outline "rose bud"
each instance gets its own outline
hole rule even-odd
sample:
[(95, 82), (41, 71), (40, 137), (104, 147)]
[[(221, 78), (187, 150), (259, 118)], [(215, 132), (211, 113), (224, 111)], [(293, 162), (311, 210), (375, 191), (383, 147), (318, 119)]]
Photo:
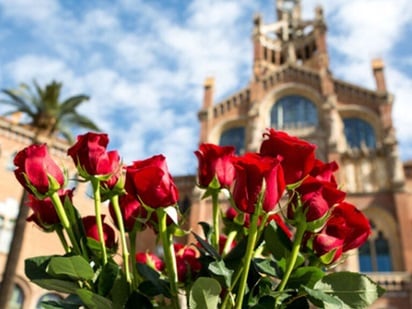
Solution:
[(310, 173), (310, 175), (321, 181), (325, 181), (337, 185), (336, 178), (335, 180), (334, 172), (338, 170), (339, 166), (338, 165), (335, 161), (327, 163), (325, 163), (320, 160), (316, 159), (315, 162), (314, 166)]
[(198, 176), (199, 185), (205, 188), (209, 186), (215, 176), (216, 177), (221, 188), (229, 188), (234, 179), (235, 172), (231, 158), (234, 156), (235, 148), (231, 146), (220, 146), (212, 144), (203, 143), (195, 153), (199, 163)]
[(312, 169), (315, 163), (315, 152), (316, 146), (298, 138), (291, 136), (284, 132), (275, 130), (272, 128), (262, 135), (267, 138), (262, 142), (260, 150), (260, 155), (275, 157), (282, 156), (281, 166), (283, 167), (286, 184), (292, 184), (297, 182), (304, 178)]
[(355, 206), (346, 202), (342, 202), (333, 209), (330, 217), (321, 231), (313, 237), (313, 248), (318, 256), (323, 256), (335, 249), (335, 252), (328, 263), (334, 262), (339, 258), (341, 254), (349, 250), (360, 247), (368, 238), (371, 232), (370, 223), (363, 213), (358, 210)]
[(255, 209), (264, 184), (265, 183), (263, 203), (263, 211), (270, 212), (275, 208), (285, 189), (285, 185), (282, 168), (278, 159), (270, 157), (264, 157), (253, 153), (249, 153), (234, 160), (234, 164), (236, 171), (236, 179), (233, 191), (233, 198), (238, 209), (244, 212), (251, 214), (255, 212)]
[[(119, 196), (119, 206), (123, 220), (125, 231), (129, 232), (132, 231), (136, 223), (142, 225), (140, 231), (145, 228), (144, 222), (147, 216), (147, 212), (138, 200), (138, 199), (133, 196), (129, 194), (126, 194)], [(116, 227), (118, 228), (117, 220), (113, 206), (113, 205), (110, 201), (109, 206), (109, 212), (113, 220)], [(139, 223), (139, 219), (141, 220)]]
[[(96, 217), (94, 216), (87, 216), (82, 218), (83, 225), (85, 230), (86, 236), (94, 239), (99, 242), (100, 242), (98, 231), (98, 228), (96, 222)], [(103, 230), (104, 240), (106, 247), (110, 249), (115, 248), (116, 244), (115, 237), (115, 233), (112, 227), (109, 225), (103, 222)], [(103, 221), (105, 216), (101, 215)]]
[(126, 179), (125, 188), (128, 193), (138, 197), (146, 206), (153, 208), (166, 207), (177, 204), (178, 198), (178, 190), (168, 170), (166, 159), (163, 155), (157, 155), (145, 160), (138, 161), (134, 161), (132, 165), (126, 167)]
[(67, 153), (73, 160), (79, 171), (79, 175), (88, 180), (91, 176), (103, 176), (104, 180), (107, 180), (113, 174), (119, 172), (120, 168), (120, 159), (117, 151), (113, 151), (107, 152), (106, 148), (109, 142), (108, 135), (103, 133), (94, 133), (90, 132), (83, 135), (79, 135), (75, 144), (69, 148)]
[[(336, 188), (336, 184), (329, 182), (321, 181), (311, 176), (307, 176), (300, 186), (295, 190), (299, 193), (293, 195), (294, 197), (291, 201), (288, 206), (287, 214), (289, 219), (296, 219), (296, 211), (304, 213), (307, 222), (311, 222), (320, 219), (325, 216), (332, 207), (345, 199), (346, 193)], [(302, 208), (295, 208), (300, 204), (298, 200), (299, 198), (302, 205)]]
[(154, 254), (147, 252), (137, 252), (135, 256), (136, 262), (141, 264), (145, 264), (152, 268), (153, 269), (159, 272), (163, 271), (165, 267), (165, 263), (159, 257)]
[[(27, 218), (27, 222), (34, 222), (46, 232), (50, 232), (55, 231), (56, 225), (60, 224), (60, 220), (58, 216), (52, 201), (49, 196), (41, 200), (32, 195), (29, 195), (29, 200), (27, 206), (31, 208), (33, 212), (33, 214)], [(71, 201), (73, 191), (71, 190), (59, 190), (58, 194), (63, 205), (65, 200), (68, 197)]]
[(51, 194), (57, 191), (63, 187), (65, 179), (62, 171), (60, 168), (51, 157), (48, 152), (46, 144), (39, 145), (31, 145), (18, 152), (14, 159), (14, 163), (16, 167), (14, 172), (17, 179), (24, 188), (31, 194), (36, 195), (41, 194), (39, 195)]

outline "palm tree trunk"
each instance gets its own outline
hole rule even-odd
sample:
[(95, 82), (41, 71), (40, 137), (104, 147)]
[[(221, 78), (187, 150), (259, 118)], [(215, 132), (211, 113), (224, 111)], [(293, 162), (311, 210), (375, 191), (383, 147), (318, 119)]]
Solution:
[(26, 204), (25, 206), (28, 195), (26, 191), (27, 190), (23, 190), (19, 206), (19, 211), (16, 220), (14, 228), (13, 235), (9, 250), (5, 267), (3, 273), (2, 281), (0, 287), (0, 308), (8, 308), (9, 300), (10, 302), (12, 294), (15, 284), (15, 278), (17, 266), (19, 261), (20, 253), (22, 248), (25, 230), (27, 224), (26, 221), (29, 212), (29, 208)]

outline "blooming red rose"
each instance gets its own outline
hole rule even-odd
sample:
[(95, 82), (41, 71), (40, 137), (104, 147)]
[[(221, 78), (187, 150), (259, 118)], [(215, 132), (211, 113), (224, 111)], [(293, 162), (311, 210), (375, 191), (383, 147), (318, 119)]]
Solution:
[(360, 247), (368, 238), (371, 232), (370, 224), (366, 216), (353, 205), (346, 202), (342, 202), (333, 208), (331, 215), (323, 229), (314, 238), (313, 243), (313, 247), (316, 253), (320, 256), (324, 255), (332, 250), (336, 250), (332, 260), (332, 262), (336, 261), (343, 252)]
[(234, 179), (235, 172), (231, 158), (234, 156), (235, 148), (231, 146), (220, 146), (212, 144), (203, 143), (195, 153), (199, 163), (198, 174), (198, 180), (201, 187), (208, 187), (212, 180), (216, 176), (221, 187), (229, 188)]
[(192, 246), (185, 246), (181, 244), (174, 244), (174, 248), (176, 256), (176, 261), (178, 280), (181, 282), (192, 281), (201, 270), (202, 266), (198, 258), (200, 253)]
[(315, 152), (316, 146), (298, 138), (291, 136), (284, 132), (274, 130), (272, 128), (262, 135), (267, 138), (262, 143), (260, 149), (260, 155), (276, 157), (281, 155), (282, 159), (281, 163), (284, 171), (286, 184), (292, 184), (304, 178), (312, 169), (315, 163)]
[(38, 193), (43, 194), (55, 192), (62, 188), (65, 180), (61, 169), (51, 157), (48, 152), (46, 144), (39, 145), (32, 145), (25, 148), (16, 154), (14, 161), (16, 168), (14, 172), (17, 179), (21, 184), (30, 194), (34, 194)]
[(233, 190), (233, 197), (237, 207), (240, 210), (251, 214), (255, 212), (256, 204), (261, 193), (264, 182), (265, 182), (265, 186), (263, 202), (263, 210), (267, 212), (273, 210), (281, 197), (285, 188), (285, 183), (283, 175), (283, 171), (280, 162), (277, 158), (267, 157), (252, 153), (249, 153), (234, 160), (234, 164), (236, 171), (236, 179)]
[(325, 163), (318, 159), (316, 159), (315, 162), (314, 166), (310, 173), (310, 175), (314, 177), (319, 180), (329, 182), (334, 184), (337, 185), (336, 178), (335, 180), (334, 172), (338, 170), (338, 164), (334, 161), (327, 163)]
[[(51, 232), (55, 230), (56, 225), (60, 224), (60, 220), (53, 204), (50, 197), (47, 197), (41, 200), (30, 194), (27, 206), (31, 208), (33, 212), (32, 215), (27, 218), (27, 222), (34, 222), (46, 232)], [(63, 204), (65, 200), (68, 197), (71, 201), (73, 192), (72, 190), (60, 190), (58, 193), (61, 200)]]
[[(98, 232), (98, 228), (96, 222), (96, 217), (94, 216), (87, 216), (82, 218), (82, 222), (85, 230), (86, 236), (95, 239), (96, 241), (100, 241)], [(115, 237), (115, 232), (111, 226), (103, 222), (103, 230), (104, 239), (106, 247), (111, 249), (115, 248), (116, 244)], [(105, 216), (103, 214), (102, 217), (102, 221), (104, 221)]]
[[(128, 194), (124, 194), (119, 197), (119, 207), (122, 215), (125, 231), (131, 232), (135, 225), (137, 220), (141, 219), (143, 224), (147, 216), (147, 212), (145, 208), (141, 204), (137, 198), (132, 195)], [(109, 212), (113, 220), (116, 227), (118, 228), (117, 219), (114, 210), (113, 205), (110, 201), (109, 206)]]
[(168, 170), (166, 159), (163, 155), (156, 155), (145, 160), (138, 161), (134, 161), (132, 165), (126, 167), (126, 181), (125, 188), (128, 193), (138, 197), (144, 204), (152, 208), (167, 207), (176, 204), (178, 200), (178, 190)]
[(109, 142), (108, 135), (103, 133), (97, 133), (89, 132), (85, 134), (77, 136), (77, 141), (73, 146), (68, 149), (68, 155), (71, 156), (76, 166), (78, 167), (79, 173), (82, 177), (87, 178), (91, 176), (105, 176), (120, 172), (120, 158), (116, 150), (107, 152), (106, 148)]
[(136, 253), (135, 258), (136, 262), (141, 264), (145, 264), (152, 268), (153, 269), (159, 272), (163, 271), (165, 267), (165, 264), (162, 259), (161, 259), (156, 255), (152, 253), (146, 252), (140, 252)]
[[(294, 219), (296, 210), (305, 213), (307, 222), (311, 222), (321, 218), (336, 204), (342, 201), (345, 197), (346, 193), (336, 188), (336, 184), (329, 182), (319, 180), (309, 175), (295, 191), (299, 193), (294, 195), (294, 197), (288, 207), (288, 219)], [(302, 208), (295, 209), (297, 208), (299, 196), (302, 204)]]

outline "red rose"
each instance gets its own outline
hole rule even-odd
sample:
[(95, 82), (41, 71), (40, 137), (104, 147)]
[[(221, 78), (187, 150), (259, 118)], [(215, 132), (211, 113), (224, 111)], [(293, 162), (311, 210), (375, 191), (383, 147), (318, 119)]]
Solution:
[(296, 193), (288, 207), (288, 218), (293, 219), (295, 218), (295, 210), (305, 213), (307, 222), (311, 222), (321, 218), (336, 204), (344, 200), (346, 193), (337, 189), (335, 184), (329, 182), (321, 181), (309, 175), (296, 190), (299, 194), (302, 205), (302, 209), (296, 209), (298, 202)]
[(255, 207), (262, 190), (263, 183), (266, 183), (263, 202), (263, 210), (267, 212), (273, 210), (281, 197), (285, 188), (285, 185), (282, 168), (280, 164), (280, 160), (276, 158), (259, 156), (258, 154), (249, 153), (234, 160), (234, 164), (236, 171), (236, 178), (233, 190), (233, 197), (237, 207), (240, 210), (251, 214), (255, 212)]
[(120, 171), (120, 159), (117, 151), (113, 151), (107, 152), (106, 148), (109, 142), (108, 135), (103, 133), (94, 133), (90, 132), (83, 135), (79, 135), (75, 144), (67, 150), (68, 155), (71, 156), (76, 166), (78, 167), (79, 173), (82, 177), (87, 178), (91, 176), (107, 176)]
[(336, 262), (341, 256), (343, 252), (343, 239), (338, 238), (325, 233), (321, 233), (316, 235), (313, 241), (313, 248), (316, 254), (321, 257), (329, 253), (330, 254), (329, 259), (324, 261), (325, 264), (330, 264)]
[(310, 175), (314, 177), (319, 180), (329, 182), (334, 184), (337, 185), (336, 178), (335, 180), (334, 172), (338, 170), (338, 165), (335, 161), (327, 163), (325, 163), (320, 160), (316, 159), (315, 162), (314, 166), (310, 173)]
[(178, 200), (178, 191), (168, 170), (166, 162), (166, 158), (162, 155), (157, 155), (145, 160), (138, 161), (134, 161), (132, 165), (126, 168), (126, 181), (125, 188), (129, 194), (136, 196), (146, 205), (152, 208), (167, 207), (176, 204)]
[(195, 150), (195, 154), (198, 159), (199, 164), (198, 173), (198, 180), (201, 187), (208, 187), (212, 180), (216, 176), (221, 187), (229, 188), (232, 183), (234, 178), (235, 172), (231, 158), (234, 156), (235, 148), (231, 146), (219, 146), (212, 144), (204, 143), (200, 145), (198, 152)]
[[(129, 194), (124, 194), (119, 197), (119, 207), (122, 215), (125, 231), (132, 231), (136, 223), (136, 221), (140, 219), (145, 220), (147, 216), (147, 212), (138, 200), (133, 196)], [(109, 212), (113, 220), (116, 227), (118, 228), (117, 219), (114, 210), (113, 205), (110, 201), (109, 206)], [(143, 224), (143, 221), (140, 223)]]
[[(95, 239), (96, 241), (100, 241), (98, 232), (98, 228), (96, 222), (96, 217), (94, 216), (87, 216), (82, 218), (82, 222), (85, 230), (86, 236)], [(105, 244), (107, 248), (114, 248), (116, 244), (115, 239), (115, 233), (112, 227), (107, 224), (103, 222), (103, 232)], [(103, 221), (105, 216), (101, 215)]]
[(273, 129), (268, 129), (268, 131), (262, 135), (267, 138), (262, 142), (260, 150), (261, 155), (274, 157), (281, 156), (282, 158), (281, 164), (284, 171), (286, 184), (292, 184), (304, 178), (312, 169), (315, 163), (315, 152), (316, 146), (300, 139), (289, 135), (286, 133), (281, 131), (277, 131)]
[(361, 246), (368, 238), (371, 232), (370, 223), (363, 213), (358, 210), (355, 206), (346, 202), (342, 202), (333, 208), (331, 215), (321, 232), (314, 237), (313, 243), (313, 247), (316, 253), (321, 256), (335, 249), (337, 249), (332, 262), (337, 260), (340, 256), (341, 253)]
[(144, 264), (148, 265), (148, 266), (157, 271), (160, 272), (165, 268), (165, 263), (159, 257), (154, 254), (147, 252), (139, 252), (135, 254), (135, 259), (137, 263)]
[(14, 163), (16, 167), (14, 172), (17, 179), (24, 188), (31, 194), (37, 195), (35, 193), (45, 194), (55, 192), (62, 188), (65, 180), (62, 170), (60, 168), (51, 157), (48, 152), (46, 144), (40, 145), (31, 145), (18, 152), (14, 159)]
[[(60, 224), (60, 220), (53, 204), (49, 196), (41, 200), (32, 195), (29, 195), (29, 200), (27, 206), (31, 208), (33, 212), (33, 214), (27, 218), (27, 222), (34, 222), (46, 232), (50, 232), (54, 231), (57, 224)], [(63, 204), (67, 196), (71, 201), (73, 190), (61, 190), (58, 192), (60, 199)]]
[(178, 280), (181, 282), (192, 281), (201, 270), (202, 266), (198, 258), (200, 253), (193, 247), (189, 246), (185, 246), (181, 244), (174, 244), (174, 248), (176, 256), (176, 261)]

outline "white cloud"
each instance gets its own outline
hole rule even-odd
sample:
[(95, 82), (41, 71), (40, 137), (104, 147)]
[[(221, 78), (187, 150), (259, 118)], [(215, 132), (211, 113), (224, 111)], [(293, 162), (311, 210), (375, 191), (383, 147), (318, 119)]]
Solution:
[(47, 22), (51, 18), (58, 13), (59, 9), (59, 2), (56, 0), (38, 0), (34, 1), (30, 0), (2, 0), (0, 3), (0, 7), (1, 7), (5, 16), (11, 18), (19, 20), (23, 19), (35, 22)]
[[(197, 110), (201, 107), (203, 81), (208, 75), (216, 78), (216, 100), (247, 85), (251, 74), (252, 54), (251, 30), (253, 13), (262, 12), (265, 22), (273, 22), (275, 11), (273, 3), (265, 1), (199, 0), (181, 3), (179, 9), (159, 1), (149, 1), (123, 0), (108, 6), (101, 5), (72, 12), (63, 9), (64, 2), (41, 0), (35, 2), (27, 0), (5, 1), (0, 3), (4, 15), (18, 23), (31, 22), (25, 29), (25, 35), (30, 37), (33, 50), (29, 53), (18, 50), (4, 58), (2, 80), (10, 84), (31, 81), (34, 77), (43, 83), (56, 79), (64, 82), (64, 95), (83, 93), (91, 95), (91, 101), (82, 106), (80, 111), (87, 114), (108, 132), (114, 145), (118, 146), (125, 161), (138, 160), (157, 153), (165, 153), (168, 157), (168, 164), (174, 174), (185, 174), (194, 171), (193, 149), (197, 147), (198, 133)], [(412, 2), (407, 0), (309, 0), (302, 3), (303, 15), (308, 18), (313, 18), (315, 4), (322, 3), (328, 24), (328, 39), (332, 57), (332, 71), (335, 76), (351, 82), (375, 88), (370, 63), (374, 56), (382, 56), (387, 64), (387, 80), (390, 91), (396, 95), (394, 114), (403, 152), (411, 154), (412, 127), (406, 124), (409, 110), (408, 99), (412, 97), (411, 74), (402, 74), (393, 67), (395, 44), (405, 37), (405, 32), (412, 19)], [(10, 35), (0, 35), (0, 43)], [(397, 61), (411, 61), (405, 57)]]

